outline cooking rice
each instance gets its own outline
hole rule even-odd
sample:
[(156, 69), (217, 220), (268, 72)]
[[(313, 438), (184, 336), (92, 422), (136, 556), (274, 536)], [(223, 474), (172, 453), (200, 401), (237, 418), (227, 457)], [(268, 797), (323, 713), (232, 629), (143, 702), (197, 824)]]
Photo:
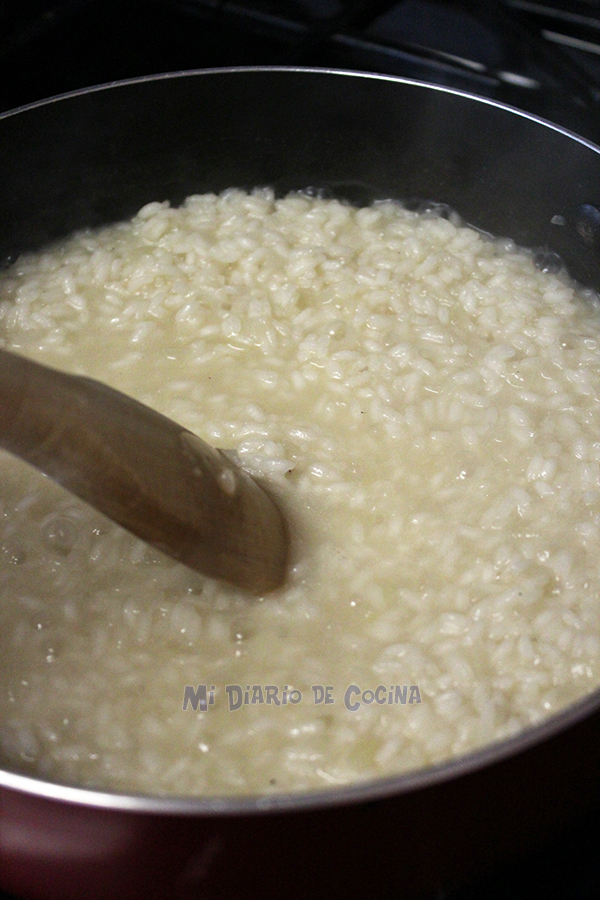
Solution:
[(392, 202), (361, 209), (297, 194), (278, 201), (269, 190), (190, 197), (181, 208), (151, 202), (129, 223), (75, 236), (48, 251), (23, 257), (0, 277), (0, 344), (57, 368), (98, 378), (163, 412), (214, 445), (235, 450), (245, 468), (266, 479), (292, 524), (293, 558), (286, 587), (258, 600), (195, 574), (154, 551), (7, 453), (0, 456), (0, 760), (5, 767), (68, 783), (127, 791), (194, 795), (274, 792), (337, 785), (430, 765), (511, 735), (553, 713), (600, 685), (600, 426), (600, 323), (597, 297), (577, 290), (564, 274), (539, 271), (532, 254), (436, 215), (413, 213)]

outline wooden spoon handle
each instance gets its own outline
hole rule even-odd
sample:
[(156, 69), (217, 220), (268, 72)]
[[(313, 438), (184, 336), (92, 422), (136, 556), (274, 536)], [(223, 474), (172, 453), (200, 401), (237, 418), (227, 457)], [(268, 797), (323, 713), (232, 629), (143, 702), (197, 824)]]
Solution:
[(288, 537), (285, 522), (278, 508), (264, 490), (225, 455), (156, 411), (93, 379), (66, 374), (0, 349), (0, 446), (20, 457), (148, 543), (202, 573), (227, 581), (259, 595), (281, 585), (287, 563)]

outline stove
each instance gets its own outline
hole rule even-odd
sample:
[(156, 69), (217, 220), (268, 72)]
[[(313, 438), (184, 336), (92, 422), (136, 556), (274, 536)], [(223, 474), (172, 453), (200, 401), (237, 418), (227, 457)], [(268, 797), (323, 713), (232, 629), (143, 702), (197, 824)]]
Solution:
[[(107, 0), (24, 0), (0, 7), (0, 112), (53, 95), (115, 80), (170, 71), (218, 67), (266, 65), (341, 68), (397, 75), (460, 89), (506, 103), (555, 122), (600, 144), (600, 0), (397, 0)], [(542, 846), (525, 852), (522, 857), (494, 871), (474, 885), (435, 898), (449, 900), (596, 900), (600, 895), (600, 798), (596, 798), (591, 810)]]
[(55, 94), (114, 80), (168, 71), (227, 66), (282, 65), (348, 68), (415, 78), (476, 93), (527, 110), (600, 142), (600, 0), (485, 0), (328, 0), (270, 0), (226, 2), (219, 0), (20, 0), (20, 4), (5, 4), (0, 11), (0, 109), (5, 110)]

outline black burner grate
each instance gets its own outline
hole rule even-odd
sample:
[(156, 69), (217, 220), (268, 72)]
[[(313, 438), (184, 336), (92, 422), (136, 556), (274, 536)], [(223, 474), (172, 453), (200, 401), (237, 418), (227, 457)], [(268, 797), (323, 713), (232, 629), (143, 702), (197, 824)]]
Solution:
[(350, 68), (416, 78), (473, 92), (533, 112), (600, 142), (600, 2), (596, 0), (532, 2), (525, 0), (402, 0), (272, 0), (229, 2), (212, 0), (23, 0), (0, 10), (0, 109), (7, 109), (57, 93), (117, 79), (168, 71), (224, 66), (285, 65)]

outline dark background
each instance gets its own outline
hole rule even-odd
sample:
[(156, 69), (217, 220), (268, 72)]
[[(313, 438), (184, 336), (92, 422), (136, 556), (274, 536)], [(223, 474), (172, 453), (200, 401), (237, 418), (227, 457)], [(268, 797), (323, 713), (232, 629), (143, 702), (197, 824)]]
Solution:
[(600, 0), (345, 0), (138, 0), (5, 0), (0, 6), (0, 109), (5, 110), (52, 95), (114, 80), (168, 71), (225, 66), (292, 65), (347, 68), (401, 75), (467, 90), (522, 108), (561, 124), (600, 142)]
[[(279, 65), (333, 67), (400, 75), (461, 89), (503, 102), (548, 119), (600, 144), (600, 0), (445, 0), (417, 0), (345, 2), (341, 0), (275, 0), (228, 2), (213, 0), (5, 0), (0, 7), (0, 112), (57, 94), (116, 80), (169, 71), (228, 66)], [(600, 797), (590, 811), (542, 847), (534, 849), (470, 887), (451, 894), (447, 900), (594, 900), (600, 897)]]

